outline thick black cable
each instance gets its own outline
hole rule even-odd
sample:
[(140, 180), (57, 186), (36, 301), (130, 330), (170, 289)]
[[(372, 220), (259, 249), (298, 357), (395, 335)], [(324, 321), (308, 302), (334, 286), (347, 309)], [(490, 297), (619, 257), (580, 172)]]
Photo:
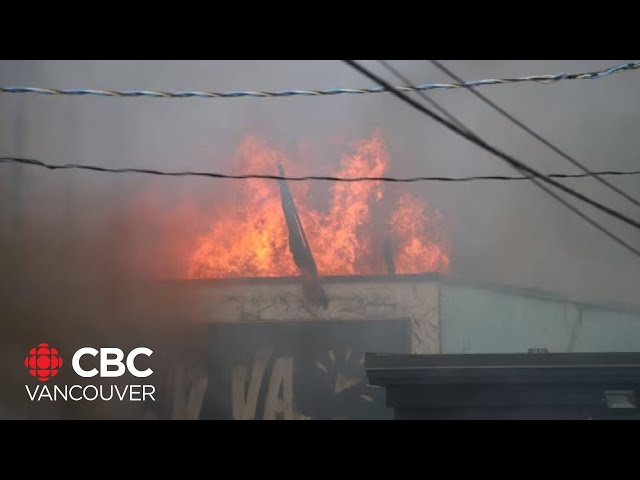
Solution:
[[(354, 177), (350, 178), (327, 176), (305, 176), (295, 177), (263, 174), (249, 174), (237, 175), (208, 172), (168, 172), (151, 169), (127, 168), (113, 168), (76, 164), (48, 164), (38, 160), (13, 157), (0, 157), (0, 163), (17, 163), (40, 167), (52, 170), (70, 170), (75, 169), (106, 173), (135, 173), (166, 176), (195, 177), (202, 177), (222, 179), (255, 179), (301, 181), (316, 180), (323, 181), (346, 182), (376, 181), (406, 183), (425, 181), (462, 182), (477, 180), (536, 180), (529, 176), (514, 177), (504, 176), (446, 177), (419, 177), (405, 178), (383, 177)], [(595, 227), (634, 253), (640, 256), (640, 252), (602, 227), (559, 197), (554, 193), (549, 191), (544, 185), (538, 185)], [(591, 176), (584, 174), (550, 174), (557, 178), (581, 178)], [(626, 172), (617, 172), (598, 172), (602, 175), (631, 175), (640, 174), (640, 171)]]
[[(531, 180), (537, 186), (547, 193), (552, 197), (588, 223), (626, 249), (639, 256), (640, 256), (640, 251), (626, 242), (621, 238), (611, 232), (577, 208), (569, 203), (544, 185), (539, 182), (536, 178), (529, 176), (519, 178)], [(477, 138), (477, 135), (469, 128), (434, 100), (430, 98), (423, 92), (419, 92), (421, 96), (435, 107), (467, 133)], [(411, 84), (410, 80), (403, 75), (389, 64), (383, 61), (379, 61), (382, 65), (407, 84)]]
[[(526, 125), (521, 121), (489, 99), (474, 88), (468, 90), (488, 105), (535, 138), (556, 153), (584, 172), (592, 175), (598, 181), (637, 206), (640, 206), (640, 202), (635, 198), (614, 185), (608, 181), (595, 174), (583, 164), (556, 146)], [(441, 63), (436, 60), (430, 60), (436, 67), (449, 76), (457, 81), (461, 81), (460, 77), (455, 74)]]
[[(519, 180), (532, 180), (531, 176), (484, 175), (460, 177), (438, 176), (428, 176), (406, 177), (402, 178), (382, 176), (376, 177), (345, 177), (312, 175), (308, 176), (283, 176), (267, 174), (227, 174), (212, 172), (184, 171), (164, 171), (152, 169), (134, 168), (114, 168), (80, 164), (50, 164), (34, 159), (15, 157), (0, 157), (0, 163), (15, 163), (40, 167), (52, 170), (84, 170), (109, 173), (134, 173), (167, 176), (190, 177), (202, 177), (237, 180), (256, 179), (296, 181), (322, 181), (345, 182), (361, 182), (368, 181), (396, 183), (412, 183), (428, 181), (455, 183), (484, 180), (506, 181)], [(599, 171), (594, 173), (605, 176), (617, 176), (640, 175), (640, 170), (631, 170), (629, 171)], [(546, 176), (553, 178), (570, 179), (591, 177), (593, 175), (579, 173), (575, 174), (551, 173)]]
[(456, 125), (439, 116), (415, 100), (394, 89), (388, 82), (351, 60), (344, 60), (344, 62), (370, 79), (384, 87), (389, 88), (391, 93), (404, 101), (419, 111), (430, 117), (469, 141), (492, 153), (519, 170), (527, 173), (590, 205), (607, 214), (639, 229), (640, 229), (640, 222), (635, 220), (572, 189), (546, 176), (511, 156), (494, 147), (475, 135), (471, 135), (460, 128)]
[[(430, 104), (452, 122), (458, 125), (462, 130), (475, 135), (468, 127), (463, 124), (447, 110), (429, 96), (424, 91), (418, 91), (419, 96)], [(382, 66), (399, 79), (408, 85), (412, 84), (410, 80), (398, 70), (385, 60), (377, 60)]]

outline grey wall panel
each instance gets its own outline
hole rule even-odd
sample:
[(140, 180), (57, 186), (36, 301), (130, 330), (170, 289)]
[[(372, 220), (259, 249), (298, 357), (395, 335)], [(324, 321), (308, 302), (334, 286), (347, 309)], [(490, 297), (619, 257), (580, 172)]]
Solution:
[(524, 352), (531, 347), (546, 347), (551, 352), (575, 352), (640, 351), (640, 313), (630, 312), (526, 295), (522, 293), (462, 286), (441, 285), (441, 352), (446, 353), (507, 353)]
[(573, 304), (546, 300), (492, 290), (448, 285), (441, 285), (441, 353), (510, 353), (525, 352), (532, 347), (545, 347), (554, 352), (567, 351), (575, 335), (575, 330), (579, 317), (579, 311)]
[(582, 318), (576, 336), (575, 351), (590, 352), (613, 352), (617, 351), (630, 352), (640, 351), (640, 315), (605, 309), (585, 308), (582, 312)]

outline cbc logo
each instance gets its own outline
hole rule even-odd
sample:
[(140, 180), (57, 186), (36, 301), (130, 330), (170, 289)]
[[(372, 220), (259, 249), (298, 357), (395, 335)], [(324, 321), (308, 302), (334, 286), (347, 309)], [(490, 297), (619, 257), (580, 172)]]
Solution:
[[(97, 376), (104, 377), (120, 377), (127, 371), (134, 376), (140, 378), (148, 377), (154, 372), (150, 367), (140, 371), (136, 366), (136, 359), (140, 354), (149, 357), (154, 353), (151, 349), (144, 347), (135, 348), (128, 354), (124, 363), (125, 354), (120, 348), (102, 348), (98, 350), (90, 347), (83, 347), (76, 351), (72, 358), (72, 367), (76, 374), (85, 378), (89, 378)], [(44, 382), (58, 374), (59, 368), (63, 365), (63, 361), (57, 350), (46, 343), (42, 343), (31, 349), (23, 362), (31, 375)], [(99, 368), (92, 368), (86, 371), (81, 365), (81, 359), (86, 356), (99, 357)]]
[(62, 366), (63, 362), (62, 358), (60, 357), (56, 348), (51, 347), (46, 343), (40, 343), (37, 347), (30, 349), (29, 354), (25, 359), (24, 363), (32, 376), (36, 377), (43, 382), (47, 381), (49, 378), (57, 375), (60, 367)]
[[(150, 348), (141, 347), (135, 348), (127, 355), (126, 366), (123, 364), (124, 354), (122, 350), (118, 348), (102, 348), (99, 350), (89, 347), (85, 347), (77, 350), (72, 359), (72, 366), (74, 370), (79, 376), (87, 378), (94, 377), (99, 374), (102, 377), (120, 377), (128, 370), (134, 377), (143, 378), (150, 376), (153, 372), (151, 368), (143, 370), (138, 370), (135, 365), (136, 356), (143, 355), (150, 357), (153, 352)], [(99, 355), (100, 370), (93, 368), (90, 370), (85, 370), (81, 367), (80, 362), (81, 358), (87, 355), (95, 357)]]

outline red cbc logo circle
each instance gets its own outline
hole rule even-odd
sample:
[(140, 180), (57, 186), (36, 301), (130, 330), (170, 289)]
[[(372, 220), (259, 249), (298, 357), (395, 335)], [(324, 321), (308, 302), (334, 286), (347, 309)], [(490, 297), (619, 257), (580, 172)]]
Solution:
[(46, 343), (41, 343), (36, 347), (31, 349), (28, 356), (24, 360), (25, 365), (33, 377), (37, 377), (41, 381), (47, 381), (49, 378), (57, 375), (60, 367), (62, 366), (63, 362), (62, 358), (60, 357), (56, 348), (51, 347)]

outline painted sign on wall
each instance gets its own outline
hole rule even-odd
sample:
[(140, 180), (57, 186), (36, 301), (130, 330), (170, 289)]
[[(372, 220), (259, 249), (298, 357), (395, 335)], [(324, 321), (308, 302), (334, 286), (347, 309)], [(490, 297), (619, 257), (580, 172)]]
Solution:
[(410, 353), (410, 322), (408, 318), (395, 320), (239, 323), (210, 325), (207, 332), (209, 336), (208, 385), (200, 415), (200, 419), (392, 419), (393, 410), (386, 408), (384, 390), (367, 385), (363, 362), (364, 352)]

